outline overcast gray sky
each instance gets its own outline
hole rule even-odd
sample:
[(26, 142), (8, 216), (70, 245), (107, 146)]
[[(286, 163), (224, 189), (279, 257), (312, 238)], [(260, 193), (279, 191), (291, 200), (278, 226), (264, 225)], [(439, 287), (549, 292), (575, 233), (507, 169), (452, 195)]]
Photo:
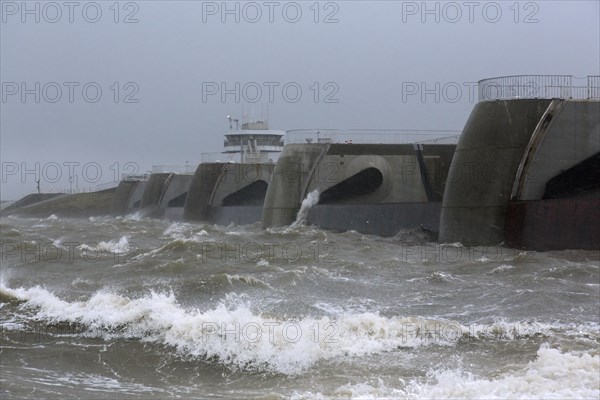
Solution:
[[(488, 77), (523, 74), (563, 74), (581, 77), (600, 74), (600, 10), (598, 1), (482, 1), (432, 2), (380, 1), (288, 2), (116, 1), (29, 2), (1, 0), (0, 63), (2, 94), (0, 120), (2, 176), (1, 199), (16, 199), (35, 190), (36, 174), (44, 191), (68, 188), (69, 169), (80, 187), (92, 187), (114, 179), (116, 173), (130, 172), (132, 164), (142, 173), (156, 164), (197, 163), (201, 153), (221, 151), (228, 115), (241, 118), (242, 106), (260, 116), (261, 108), (268, 104), (272, 129), (327, 128), (434, 129), (461, 129), (477, 99), (471, 95), (472, 83)], [(408, 87), (429, 90), (423, 99), (422, 93), (408, 93)]]

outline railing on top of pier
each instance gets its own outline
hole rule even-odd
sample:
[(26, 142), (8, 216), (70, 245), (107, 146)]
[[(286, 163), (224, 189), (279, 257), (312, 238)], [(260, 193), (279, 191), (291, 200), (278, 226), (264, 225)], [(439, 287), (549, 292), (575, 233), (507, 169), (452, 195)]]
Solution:
[[(142, 174), (127, 174), (125, 173), (121, 174), (121, 181), (141, 181), (147, 181), (151, 174), (150, 172)], [(96, 185), (95, 190), (91, 191), (99, 191), (117, 187), (119, 185), (120, 181), (112, 181)]]
[(508, 76), (485, 79), (478, 82), (478, 95), (479, 101), (496, 100), (525, 99), (549, 99), (554, 98), (588, 100), (595, 100), (600, 99), (600, 76), (588, 76), (585, 78), (579, 78), (568, 75), (518, 75), (514, 76)]
[(225, 163), (233, 163), (233, 162), (237, 163), (241, 162), (241, 153), (232, 153), (211, 152), (201, 153), (201, 163), (214, 163), (218, 162)]
[(339, 129), (302, 129), (298, 130), (287, 130), (285, 140), (285, 144), (296, 143), (331, 143), (354, 144), (401, 144), (424, 143), (453, 144), (457, 143), (461, 131), (457, 130), (389, 130), (367, 129), (351, 129), (347, 130)]
[(131, 181), (147, 181), (150, 177), (151, 173), (149, 170), (147, 173), (141, 174), (127, 174), (125, 173), (121, 174), (121, 180), (124, 181), (124, 180)]
[(201, 153), (201, 163), (239, 163), (243, 162), (248, 163), (269, 163), (276, 159), (278, 152), (262, 152), (260, 151), (255, 153), (249, 152), (245, 152), (242, 159), (242, 153), (225, 153), (213, 152)]
[(187, 163), (184, 165), (156, 165), (152, 166), (152, 171), (151, 169), (152, 174), (165, 173), (173, 173), (186, 175), (187, 174), (194, 174), (198, 163)]

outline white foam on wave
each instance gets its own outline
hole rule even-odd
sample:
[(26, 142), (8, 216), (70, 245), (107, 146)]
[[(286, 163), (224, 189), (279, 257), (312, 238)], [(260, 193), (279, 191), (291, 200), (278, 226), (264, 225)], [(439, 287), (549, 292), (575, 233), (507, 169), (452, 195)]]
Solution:
[(62, 236), (61, 238), (53, 240), (52, 245), (52, 247), (56, 248), (67, 249), (67, 248), (62, 245), (63, 240)]
[(88, 221), (99, 225), (103, 225), (107, 223), (112, 223), (116, 219), (122, 219), (122, 217), (104, 216), (90, 216), (89, 218), (88, 216)]
[(170, 237), (172, 239), (176, 240), (189, 241), (187, 240), (196, 241), (201, 241), (203, 236), (208, 236), (208, 232), (206, 230), (202, 229), (198, 231), (195, 227), (189, 224), (185, 223), (177, 222), (173, 222), (167, 227), (163, 233), (163, 235)]
[(441, 246), (450, 247), (461, 248), (465, 246), (462, 243), (458, 242), (453, 242), (449, 243), (443, 243), (439, 245)]
[(182, 353), (213, 359), (225, 364), (241, 368), (251, 368), (289, 374), (299, 373), (320, 360), (343, 356), (357, 356), (395, 349), (399, 346), (419, 346), (423, 341), (406, 334), (406, 319), (389, 319), (372, 313), (354, 314), (339, 317), (335, 320), (325, 317), (319, 318), (287, 319), (273, 318), (253, 313), (247, 305), (240, 304), (230, 307), (222, 303), (208, 311), (186, 310), (179, 306), (173, 294), (152, 294), (136, 299), (131, 299), (112, 293), (98, 292), (85, 302), (66, 302), (45, 289), (36, 287), (27, 289), (3, 289), (13, 297), (25, 301), (27, 306), (38, 308), (36, 318), (52, 323), (65, 322), (81, 324), (103, 337), (122, 336), (157, 342), (175, 347)]
[[(169, 236), (174, 238), (177, 239), (185, 237), (185, 236), (181, 237), (179, 236), (187, 232), (188, 230), (187, 226), (182, 223), (178, 222), (173, 222), (164, 230), (163, 235)], [(172, 236), (174, 235), (178, 236), (176, 237)]]
[[(126, 220), (133, 221), (141, 221), (144, 219), (144, 215), (143, 211), (135, 211), (135, 212), (128, 214), (122, 217), (122, 218), (123, 220), (128, 221)], [(121, 217), (117, 217), (120, 219)]]
[(537, 351), (537, 358), (519, 370), (492, 378), (480, 377), (460, 369), (450, 370), (439, 369), (430, 371), (425, 382), (421, 380), (412, 380), (406, 384), (400, 379), (397, 387), (390, 387), (397, 385), (385, 384), (380, 378), (377, 384), (370, 382), (343, 385), (329, 393), (295, 392), (291, 399), (331, 399), (335, 398), (364, 399), (396, 398), (411, 399), (597, 399), (600, 391), (600, 356), (580, 351), (570, 352), (562, 352), (543, 343)]
[(265, 267), (270, 266), (270, 265), (269, 261), (263, 258), (261, 258), (257, 261), (256, 266), (259, 267)]
[(225, 273), (224, 276), (227, 281), (231, 286), (238, 282), (244, 284), (255, 286), (267, 287), (268, 288), (274, 290), (274, 288), (266, 282), (259, 279), (250, 275), (246, 275), (234, 274), (232, 275)]
[[(292, 375), (300, 373), (319, 361), (342, 357), (356, 357), (414, 347), (435, 345), (454, 346), (470, 332), (468, 328), (455, 322), (415, 317), (385, 317), (371, 312), (350, 312), (331, 317), (282, 318), (254, 312), (250, 306), (239, 301), (223, 301), (209, 310), (187, 309), (179, 304), (173, 294), (152, 293), (135, 299), (105, 291), (98, 292), (87, 300), (70, 302), (61, 299), (46, 289), (39, 287), (10, 289), (0, 284), (1, 299), (15, 299), (23, 302), (21, 306), (34, 309), (36, 313), (33, 318), (51, 323), (74, 323), (86, 327), (90, 333), (106, 339), (125, 337), (158, 343), (176, 348), (181, 354), (204, 358), (237, 368), (252, 369)], [(496, 329), (485, 327), (473, 330), (473, 338), (516, 338), (529, 335), (530, 331), (513, 333), (507, 326)]]
[(76, 248), (83, 250), (87, 250), (95, 252), (102, 252), (114, 254), (123, 254), (133, 250), (129, 243), (128, 235), (124, 235), (118, 240), (109, 240), (108, 242), (102, 241), (96, 244), (82, 244)]
[(498, 273), (508, 271), (515, 269), (516, 268), (512, 265), (508, 264), (503, 264), (495, 268), (491, 271), (488, 273), (491, 274)]
[(600, 391), (600, 356), (582, 352), (563, 352), (543, 344), (537, 352), (537, 359), (531, 362), (523, 369), (514, 373), (505, 374), (496, 379), (488, 379), (479, 377), (460, 371), (438, 371), (433, 374), (436, 382), (432, 384), (420, 384), (412, 381), (406, 391), (414, 398), (432, 398), (499, 399), (529, 399), (533, 398), (554, 399), (597, 399)]

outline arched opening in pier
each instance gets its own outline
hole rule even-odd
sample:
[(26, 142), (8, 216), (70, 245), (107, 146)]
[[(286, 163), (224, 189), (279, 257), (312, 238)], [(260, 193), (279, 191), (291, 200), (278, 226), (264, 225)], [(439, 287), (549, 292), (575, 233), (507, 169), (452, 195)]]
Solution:
[(184, 193), (172, 199), (168, 202), (167, 207), (184, 207), (187, 195), (187, 192)]
[(262, 180), (258, 180), (225, 197), (222, 202), (222, 206), (262, 206), (265, 198), (268, 187), (268, 183)]
[(324, 204), (340, 202), (344, 200), (348, 200), (352, 198), (369, 194), (374, 192), (380, 187), (383, 182), (383, 174), (377, 168), (369, 167), (331, 187), (322, 193), (319, 198), (319, 204)]
[(566, 198), (581, 195), (588, 193), (596, 193), (600, 187), (600, 152), (553, 177), (547, 182), (543, 199)]

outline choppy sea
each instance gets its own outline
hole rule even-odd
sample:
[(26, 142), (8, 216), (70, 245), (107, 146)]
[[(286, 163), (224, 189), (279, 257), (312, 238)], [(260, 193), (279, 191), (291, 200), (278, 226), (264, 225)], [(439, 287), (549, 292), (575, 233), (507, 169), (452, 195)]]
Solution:
[(0, 381), (2, 398), (162, 399), (170, 397), (189, 398), (314, 399), (347, 398), (598, 399), (600, 395), (600, 252), (580, 251), (538, 252), (520, 251), (499, 246), (465, 247), (458, 243), (436, 244), (420, 231), (406, 231), (386, 239), (354, 232), (336, 233), (298, 224), (286, 228), (263, 230), (257, 225), (225, 227), (154, 220), (135, 216), (81, 219), (1, 217), (0, 223), (2, 268), (0, 275)]

